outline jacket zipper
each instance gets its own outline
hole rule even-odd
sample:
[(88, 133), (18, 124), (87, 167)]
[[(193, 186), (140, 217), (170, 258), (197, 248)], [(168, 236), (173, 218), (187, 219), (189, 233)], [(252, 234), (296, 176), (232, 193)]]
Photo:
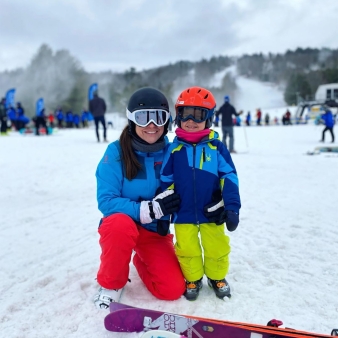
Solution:
[(195, 169), (196, 163), (196, 146), (194, 143), (193, 148), (193, 178), (194, 190), (194, 194), (195, 212), (196, 224), (199, 225), (198, 215), (197, 212), (197, 199), (196, 182), (196, 173)]

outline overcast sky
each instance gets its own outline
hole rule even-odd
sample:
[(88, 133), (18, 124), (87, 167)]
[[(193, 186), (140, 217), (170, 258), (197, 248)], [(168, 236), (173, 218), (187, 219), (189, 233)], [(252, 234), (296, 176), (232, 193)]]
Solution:
[(121, 71), (134, 67), (138, 70), (146, 69), (182, 60), (196, 61), (213, 56), (250, 54), (260, 52), (284, 53), (288, 49), (293, 50), (298, 47), (328, 48), (338, 48), (338, 0), (332, 0), (101, 0), (0, 0), (0, 71), (13, 69), (27, 66), (41, 44), (46, 42), (53, 50), (66, 49), (79, 60), (87, 71), (100, 71), (104, 70)]

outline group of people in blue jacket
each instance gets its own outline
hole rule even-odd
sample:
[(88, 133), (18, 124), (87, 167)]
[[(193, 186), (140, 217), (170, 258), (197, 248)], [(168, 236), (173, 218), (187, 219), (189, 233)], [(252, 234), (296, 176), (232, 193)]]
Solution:
[[(191, 301), (196, 300), (204, 285), (203, 277), (218, 298), (230, 297), (230, 286), (226, 278), (229, 268), (230, 241), (227, 232), (235, 231), (239, 223), (239, 211), (241, 207), (237, 172), (229, 151), (219, 138), (218, 133), (211, 128), (216, 106), (215, 98), (209, 90), (201, 87), (189, 87), (182, 91), (178, 97), (175, 106), (176, 137), (171, 144), (168, 140), (167, 135), (170, 121), (169, 103), (164, 94), (157, 89), (146, 87), (135, 91), (129, 99), (126, 111), (128, 123), (117, 140), (109, 144), (96, 169), (98, 207), (102, 214), (98, 230), (100, 236), (101, 256), (97, 275), (98, 291), (94, 298), (95, 305), (102, 310), (108, 308), (111, 302), (118, 302), (129, 279), (129, 264), (131, 259), (140, 278), (151, 294), (161, 300), (175, 300), (182, 296)], [(175, 229), (175, 244), (169, 227), (172, 222)]]
[(24, 128), (30, 121), (30, 119), (25, 115), (25, 111), (21, 103), (22, 102), (17, 102), (16, 106), (11, 105), (10, 107), (6, 107), (6, 99), (2, 97), (0, 104), (0, 122), (1, 134), (6, 134), (8, 129), (13, 127), (16, 130), (20, 130)]
[(54, 113), (54, 116), (56, 120), (57, 124), (56, 124), (58, 128), (79, 128), (83, 127), (84, 128), (88, 127), (89, 123), (89, 122), (93, 120), (93, 118), (90, 112), (85, 109), (84, 108), (80, 115), (76, 113), (75, 114), (71, 111), (66, 111), (68, 112), (64, 113), (61, 107), (58, 107)]

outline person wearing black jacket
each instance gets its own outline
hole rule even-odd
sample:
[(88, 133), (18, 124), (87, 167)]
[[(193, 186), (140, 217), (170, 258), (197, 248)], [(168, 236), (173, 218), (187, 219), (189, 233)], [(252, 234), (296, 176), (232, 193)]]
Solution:
[(233, 122), (233, 118), (234, 116), (238, 116), (242, 113), (237, 113), (235, 109), (230, 103), (230, 98), (227, 94), (224, 98), (224, 103), (216, 113), (216, 117), (220, 116), (221, 114), (222, 124), (222, 133), (223, 135), (222, 140), (223, 144), (227, 147), (226, 140), (227, 136), (229, 136), (229, 147), (228, 149), (230, 153), (237, 153), (234, 149), (234, 141)]
[(89, 101), (89, 109), (93, 116), (94, 117), (97, 140), (99, 142), (100, 142), (100, 138), (98, 129), (99, 123), (99, 122), (103, 125), (103, 130), (104, 142), (108, 142), (106, 136), (106, 123), (105, 119), (106, 105), (105, 100), (99, 97), (97, 92), (95, 92), (94, 95), (93, 99)]
[(1, 135), (6, 135), (7, 133), (7, 117), (5, 103), (5, 98), (2, 98), (0, 104), (0, 131)]

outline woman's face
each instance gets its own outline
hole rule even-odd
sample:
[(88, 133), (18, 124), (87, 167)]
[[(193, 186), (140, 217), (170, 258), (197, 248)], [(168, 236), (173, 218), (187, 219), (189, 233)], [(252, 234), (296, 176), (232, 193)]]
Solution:
[(151, 122), (148, 126), (144, 127), (136, 126), (135, 131), (136, 129), (136, 134), (143, 140), (150, 144), (157, 142), (157, 141), (163, 134), (164, 130), (164, 126), (159, 127), (152, 123)]

